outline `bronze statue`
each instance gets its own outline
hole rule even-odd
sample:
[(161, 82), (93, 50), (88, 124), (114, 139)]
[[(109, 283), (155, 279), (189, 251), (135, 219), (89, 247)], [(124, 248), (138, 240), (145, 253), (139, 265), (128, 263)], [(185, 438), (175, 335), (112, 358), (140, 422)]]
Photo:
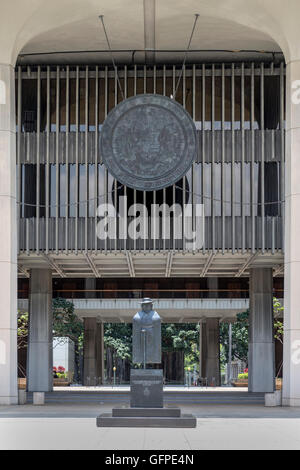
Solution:
[(161, 363), (161, 319), (157, 312), (153, 308), (153, 301), (149, 298), (144, 298), (142, 302), (141, 301), (142, 310), (136, 313), (133, 319), (133, 363), (142, 363), (145, 369), (147, 364), (152, 363)]

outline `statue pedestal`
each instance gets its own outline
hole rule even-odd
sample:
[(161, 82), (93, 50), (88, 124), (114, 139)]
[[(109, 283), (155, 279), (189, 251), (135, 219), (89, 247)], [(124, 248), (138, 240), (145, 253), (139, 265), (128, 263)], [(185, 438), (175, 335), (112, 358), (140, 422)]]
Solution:
[(160, 369), (131, 369), (131, 376), (130, 407), (114, 408), (111, 413), (104, 413), (97, 417), (97, 427), (146, 427), (169, 428), (196, 428), (196, 419), (193, 415), (187, 414), (182, 414), (180, 409), (175, 407), (163, 407), (163, 371)]
[(163, 369), (131, 369), (130, 383), (131, 387), (130, 398), (130, 406), (133, 408), (163, 408)]

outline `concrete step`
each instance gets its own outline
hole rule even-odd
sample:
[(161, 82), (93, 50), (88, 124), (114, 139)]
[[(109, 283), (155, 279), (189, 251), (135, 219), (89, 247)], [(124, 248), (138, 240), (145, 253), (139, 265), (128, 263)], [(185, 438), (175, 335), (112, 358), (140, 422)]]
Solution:
[(181, 416), (181, 412), (180, 408), (175, 407), (155, 408), (134, 408), (125, 407), (121, 408), (112, 408), (112, 417), (171, 417), (178, 418)]
[(183, 414), (179, 417), (160, 417), (154, 416), (142, 417), (138, 416), (122, 417), (116, 417), (112, 416), (112, 413), (103, 413), (97, 417), (96, 424), (97, 422), (97, 427), (132, 427), (175, 428), (196, 428), (196, 418), (191, 414)]

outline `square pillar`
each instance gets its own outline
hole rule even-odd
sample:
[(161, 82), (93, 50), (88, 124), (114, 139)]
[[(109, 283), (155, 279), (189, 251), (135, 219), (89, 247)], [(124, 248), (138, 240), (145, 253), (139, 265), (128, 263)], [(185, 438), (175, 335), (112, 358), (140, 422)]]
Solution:
[(220, 346), (219, 323), (219, 318), (207, 318), (206, 321), (205, 330), (204, 328), (205, 334), (203, 344), (203, 372), (205, 372), (204, 376), (207, 377), (207, 382), (208, 386), (214, 385), (219, 387), (221, 383), (220, 374)]
[(300, 103), (299, 95), (300, 87), (300, 60), (291, 61), (287, 64), (286, 89), (286, 140), (285, 189), (285, 232), (284, 243), (285, 263), (284, 286), (284, 310), (283, 381), (282, 402), (283, 406), (300, 406), (300, 322), (299, 299), (300, 271), (300, 219), (299, 215), (300, 209)]
[(83, 367), (83, 384), (95, 386), (99, 383), (99, 377), (103, 384), (104, 372), (104, 356), (103, 327), (103, 323), (97, 323), (97, 317), (92, 317), (90, 318), (84, 318), (84, 345), (83, 358), (84, 362)]
[(206, 377), (206, 366), (207, 354), (206, 333), (206, 323), (202, 321), (201, 321), (199, 327), (200, 325), (199, 338), (199, 374), (202, 378)]
[(29, 308), (29, 327), (27, 359), (27, 390), (34, 392), (43, 392), (52, 391), (53, 387), (53, 324), (52, 301), (52, 271), (48, 269), (32, 269), (30, 273)]
[(206, 339), (207, 347), (206, 370), (207, 380), (208, 385), (214, 384), (216, 386), (220, 386), (221, 382), (220, 377), (220, 347), (219, 324), (219, 318), (207, 318), (206, 323)]
[(96, 365), (97, 375), (100, 379), (101, 384), (105, 383), (104, 382), (104, 327), (103, 323), (97, 323), (96, 340)]
[(250, 304), (249, 327), (249, 372), (248, 387), (250, 392), (267, 392), (272, 393), (275, 389), (275, 354), (273, 324), (273, 283), (272, 268), (255, 268), (250, 270)]
[(1, 305), (0, 318), (0, 405), (18, 404), (17, 377), (17, 228), (16, 195), (16, 145), (15, 122), (15, 83), (14, 68), (10, 65), (0, 64), (0, 207), (1, 219), (0, 242), (0, 301)]

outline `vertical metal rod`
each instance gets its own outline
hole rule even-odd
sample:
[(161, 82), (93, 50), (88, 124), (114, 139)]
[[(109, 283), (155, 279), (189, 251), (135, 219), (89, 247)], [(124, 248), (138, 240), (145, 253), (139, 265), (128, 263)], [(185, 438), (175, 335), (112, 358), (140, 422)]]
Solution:
[(215, 253), (215, 204), (214, 200), (215, 196), (214, 185), (215, 153), (215, 66), (216, 65), (212, 64), (212, 75), (211, 90), (212, 94), (211, 109), (211, 130), (212, 134), (211, 147), (211, 220), (212, 252)]
[[(21, 138), (22, 128), (21, 130), (22, 122), (22, 70), (21, 66), (18, 66), (18, 86), (17, 90), (18, 96), (17, 122), (18, 129), (17, 140), (17, 193), (18, 191), (17, 198), (19, 205), (17, 208), (18, 234), (19, 237), (20, 235), (19, 227), (20, 223), (20, 218), (24, 216), (24, 199), (22, 196), (22, 187), (24, 184), (22, 186), (22, 176), (21, 153)], [(19, 244), (18, 245), (18, 251), (20, 251)]]
[(222, 134), (221, 153), (221, 159), (222, 157), (221, 166), (221, 197), (222, 203), (221, 201), (222, 227), (222, 254), (226, 253), (225, 252), (225, 234), (226, 236), (225, 227), (225, 169), (225, 66), (222, 62), (222, 82), (221, 89), (222, 87), (221, 97), (222, 101), (221, 106), (221, 130)]
[(144, 89), (144, 94), (148, 93), (147, 92), (147, 68), (145, 64), (143, 69), (144, 71), (143, 77)]
[(163, 65), (163, 94), (165, 97), (166, 93), (166, 67), (167, 66)]
[[(149, 238), (148, 234), (149, 234), (148, 226), (149, 218), (149, 214), (145, 214), (147, 215), (146, 221), (147, 220), (146, 224), (144, 226), (144, 250), (146, 250), (147, 242), (147, 238), (149, 244)], [(143, 204), (146, 209), (147, 206), (147, 192), (145, 191), (143, 191)]]
[[(191, 179), (192, 199), (192, 234), (194, 234), (196, 229), (196, 197), (195, 193), (197, 193), (196, 182), (196, 167), (198, 164), (194, 161), (192, 165), (191, 172)], [(194, 252), (196, 248), (195, 244), (195, 240), (193, 243), (193, 252)]]
[(95, 227), (94, 250), (97, 255), (98, 238), (97, 235), (97, 211), (98, 205), (100, 201), (98, 199), (99, 195), (98, 182), (98, 155), (99, 147), (98, 149), (99, 131), (99, 68), (97, 64), (95, 72), (95, 156), (94, 154), (95, 161), (94, 178), (95, 176), (94, 183), (95, 187), (94, 192), (95, 201), (94, 206), (94, 221)]
[[(108, 112), (109, 101), (108, 98), (108, 90), (109, 92), (108, 82), (109, 78), (108, 77), (108, 68), (106, 65), (105, 70), (105, 119), (106, 119)], [(106, 167), (104, 170), (104, 186), (103, 184), (104, 190), (104, 202), (107, 206), (108, 202), (108, 171)], [(105, 240), (104, 245), (105, 253), (107, 253), (108, 247), (108, 242), (106, 237)]]
[(153, 93), (156, 94), (156, 84), (157, 80), (156, 73), (156, 65), (154, 65), (153, 70)]
[(235, 67), (232, 63), (231, 76), (231, 125), (232, 145), (231, 174), (231, 210), (232, 232), (232, 253), (235, 254)]
[(65, 176), (66, 180), (65, 197), (65, 248), (66, 254), (68, 254), (69, 248), (68, 240), (69, 236), (69, 120), (70, 106), (69, 108), (70, 102), (70, 82), (69, 78), (70, 74), (69, 65), (66, 68), (66, 118), (65, 116), (66, 122), (66, 131), (65, 135), (66, 149), (66, 158), (65, 163), (66, 169)]
[(134, 96), (136, 96), (137, 92), (137, 67), (135, 64), (134, 69)]
[(89, 206), (89, 171), (88, 150), (88, 146), (89, 124), (89, 68), (90, 67), (86, 66), (85, 73), (85, 183), (86, 181), (85, 188), (85, 246), (85, 253), (88, 253), (88, 228)]
[(186, 230), (185, 231), (186, 225), (185, 209), (186, 205), (186, 176), (183, 177), (182, 192), (183, 196), (182, 213), (182, 230), (183, 252), (187, 251), (186, 250), (186, 240), (185, 236)]
[(244, 62), (241, 65), (241, 139), (242, 137), (241, 146), (241, 164), (240, 168), (241, 168), (240, 172), (241, 186), (241, 208), (242, 230), (242, 253), (246, 252), (245, 251), (245, 210), (244, 201), (245, 203), (244, 196), (244, 180), (245, 174), (244, 170), (245, 160), (245, 77)]
[[(154, 219), (151, 218), (151, 223), (153, 222), (154, 225), (153, 230), (154, 235), (153, 242), (153, 249), (156, 250), (156, 234), (158, 229), (159, 231), (159, 227), (156, 226), (156, 217), (152, 218)], [(153, 191), (153, 204), (156, 205), (156, 191)]]
[[(117, 215), (115, 217), (115, 232), (114, 237), (115, 235), (115, 241), (114, 246), (115, 244), (115, 250), (119, 249), (118, 248), (118, 235), (117, 237), (118, 231), (118, 223), (119, 219)], [(118, 180), (114, 179), (114, 207), (116, 208), (118, 207), (117, 200), (117, 181)]]
[(229, 344), (228, 361), (228, 376), (227, 380), (229, 387), (231, 384), (231, 379), (232, 355), (232, 323), (229, 323)]
[(280, 120), (281, 142), (280, 171), (281, 178), (280, 176), (280, 188), (281, 186), (280, 197), (281, 202), (280, 205), (281, 229), (281, 233), (282, 251), (284, 244), (284, 234), (285, 212), (285, 202), (284, 204), (285, 196), (285, 125), (284, 121), (285, 93), (284, 64), (283, 65), (283, 61), (280, 66)]
[(144, 329), (141, 330), (143, 334), (143, 368), (146, 369), (146, 330)]
[(127, 187), (128, 186), (124, 185), (124, 194), (125, 198), (124, 211), (124, 237), (125, 235), (124, 244), (124, 249), (126, 253), (128, 246), (128, 211), (127, 192)]
[[(108, 201), (108, 171), (106, 167), (104, 170), (104, 199), (106, 207), (107, 207)], [(106, 237), (105, 240), (105, 244), (104, 242), (105, 248), (105, 253), (107, 253), (108, 247), (108, 241)]]
[[(133, 192), (134, 200), (134, 206), (136, 206), (137, 197), (135, 196), (137, 196), (136, 191), (136, 190), (135, 188)], [(136, 237), (134, 237), (134, 244), (133, 242), (134, 251), (136, 251)]]
[(176, 83), (175, 84), (176, 78), (176, 67), (177, 66), (173, 65), (172, 70), (172, 94), (174, 98), (175, 93)]
[(114, 106), (116, 107), (118, 103), (118, 83), (117, 79), (118, 75), (117, 67), (116, 66), (114, 73)]
[(75, 254), (78, 255), (78, 226), (79, 204), (79, 65), (76, 68), (76, 107), (75, 105), (76, 113), (76, 130), (75, 161), (76, 161), (75, 168)]
[(104, 92), (105, 98), (105, 119), (106, 119), (108, 112), (108, 105), (109, 107), (108, 98), (108, 68), (106, 65), (104, 74), (105, 90), (105, 94)]
[(125, 65), (124, 68), (124, 99), (128, 98), (127, 97), (127, 89), (128, 85), (127, 70), (127, 65)]
[(264, 176), (264, 172), (265, 150), (265, 140), (264, 117), (264, 65), (265, 64), (261, 63), (260, 74), (260, 95), (261, 107), (260, 111), (261, 115), (261, 215), (262, 237), (262, 253), (266, 252), (265, 251), (265, 199)]
[(250, 182), (251, 194), (250, 201), (251, 199), (251, 227), (252, 237), (251, 244), (252, 248), (251, 248), (253, 255), (255, 252), (255, 220), (255, 195), (254, 197), (255, 189), (255, 142), (254, 119), (254, 105), (255, 107), (254, 96), (255, 91), (254, 84), (255, 75), (254, 77), (255, 70), (254, 67), (254, 62), (251, 65), (251, 178)]
[[(166, 217), (162, 217), (162, 221), (163, 239), (163, 249), (165, 252), (166, 248)], [(163, 207), (165, 207), (166, 203), (166, 188), (163, 188)]]
[(182, 103), (184, 108), (186, 108), (186, 69), (184, 64), (182, 71)]
[[(196, 67), (194, 63), (192, 70), (192, 117), (195, 123), (196, 117), (196, 111), (195, 107), (196, 97)], [(197, 162), (198, 160), (198, 155), (197, 157)]]
[(50, 119), (50, 68), (51, 67), (47, 66), (47, 82), (46, 86), (47, 88), (46, 93), (47, 97), (46, 120), (46, 191), (45, 206), (46, 204), (45, 213), (45, 218), (46, 216), (45, 223), (46, 247), (46, 254), (50, 253), (49, 252), (49, 221), (50, 209), (49, 205), (50, 187), (50, 132), (50, 124), (51, 126)]
[[(202, 139), (201, 172), (201, 188), (202, 192), (201, 193), (202, 195), (201, 202), (203, 206), (204, 212), (205, 212), (205, 179), (204, 175), (205, 169), (205, 124), (206, 114), (205, 109), (206, 103), (205, 98), (206, 100), (206, 75), (205, 64), (202, 64), (202, 124), (201, 129)], [(205, 247), (206, 241), (204, 236), (203, 249), (203, 254), (206, 252)], [(205, 234), (205, 229), (204, 232)]]
[(38, 65), (37, 74), (37, 145), (36, 152), (37, 150), (36, 157), (36, 253), (39, 254), (39, 232), (40, 210), (40, 138), (41, 116), (41, 69)]
[(56, 71), (56, 206), (55, 229), (55, 250), (57, 255), (59, 251), (59, 226), (60, 204), (60, 170), (59, 153), (60, 119), (60, 68), (61, 67), (57, 66)]

